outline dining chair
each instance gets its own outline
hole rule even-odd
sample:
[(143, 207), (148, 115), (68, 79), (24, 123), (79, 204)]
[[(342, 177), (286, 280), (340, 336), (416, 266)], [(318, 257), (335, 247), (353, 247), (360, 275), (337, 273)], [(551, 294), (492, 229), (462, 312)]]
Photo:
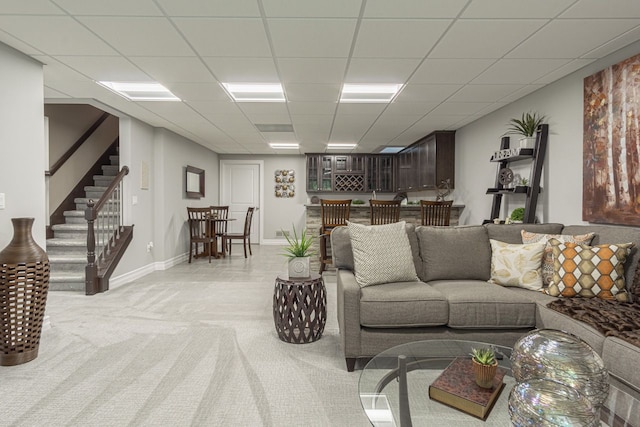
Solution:
[(198, 254), (198, 244), (202, 243), (204, 248), (204, 252), (208, 254), (210, 264), (211, 260), (211, 246), (216, 240), (215, 236), (211, 234), (210, 222), (208, 220), (210, 213), (210, 208), (193, 208), (187, 207), (188, 215), (188, 225), (190, 233), (189, 264), (192, 260), (193, 250), (195, 244), (195, 253)]
[(320, 230), (320, 275), (323, 272), (328, 264), (332, 264), (332, 258), (329, 254), (327, 247), (331, 231), (336, 227), (341, 226), (345, 226), (350, 215), (351, 199), (345, 200), (335, 200), (321, 199), (321, 216), (322, 224)]
[(453, 201), (434, 201), (420, 200), (421, 208), (421, 225), (444, 226), (449, 226), (450, 224), (451, 209)]
[(222, 239), (222, 244), (223, 256), (226, 256), (227, 248), (228, 244), (228, 250), (229, 256), (231, 256), (232, 240), (243, 240), (244, 256), (247, 259), (247, 245), (249, 249), (249, 254), (252, 255), (251, 246), (250, 233), (251, 235), (251, 227), (252, 219), (255, 208), (253, 207), (249, 207), (246, 214), (243, 232), (241, 233), (227, 233), (223, 234)]
[(388, 201), (382, 200), (372, 200), (369, 201), (370, 205), (370, 221), (371, 225), (378, 225), (399, 222), (401, 200), (395, 200)]
[[(229, 206), (210, 206), (211, 214), (214, 218), (223, 219), (228, 219)], [(222, 222), (216, 222), (216, 238), (222, 238), (223, 234), (227, 233), (227, 222), (226, 221)]]

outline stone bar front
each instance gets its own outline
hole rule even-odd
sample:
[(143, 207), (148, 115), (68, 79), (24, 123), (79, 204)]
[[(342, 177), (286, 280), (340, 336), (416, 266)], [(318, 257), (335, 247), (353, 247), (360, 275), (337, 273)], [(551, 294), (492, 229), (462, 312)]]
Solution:
[[(311, 271), (318, 272), (320, 267), (319, 258), (319, 242), (318, 237), (322, 223), (321, 216), (321, 208), (320, 204), (306, 204), (306, 228), (308, 233), (315, 236), (312, 249), (317, 255), (311, 257)], [(355, 205), (352, 204), (350, 210), (350, 221), (357, 223), (370, 225), (370, 209), (369, 204)], [(419, 226), (421, 222), (421, 210), (420, 205), (402, 205), (400, 213), (400, 221), (405, 221)], [(450, 226), (457, 226), (459, 218), (464, 205), (457, 205), (453, 204), (451, 212)]]

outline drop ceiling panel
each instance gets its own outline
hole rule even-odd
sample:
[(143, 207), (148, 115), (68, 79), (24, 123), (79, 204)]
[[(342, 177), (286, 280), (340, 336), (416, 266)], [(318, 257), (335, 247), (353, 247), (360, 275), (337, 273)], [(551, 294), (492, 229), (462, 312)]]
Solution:
[(75, 70), (53, 58), (49, 57), (37, 57), (44, 63), (43, 68), (45, 81), (51, 84), (58, 82), (64, 82), (68, 83), (76, 81), (87, 83), (91, 80), (86, 77)]
[(577, 2), (564, 13), (560, 17), (565, 18), (640, 18), (640, 2), (633, 0), (619, 0), (615, 2), (596, 0), (582, 0)]
[(539, 84), (530, 84), (524, 86), (520, 89), (513, 93), (499, 100), (503, 103), (508, 103), (513, 102), (539, 89), (545, 85)]
[(554, 71), (570, 62), (570, 60), (564, 59), (502, 59), (497, 62), (472, 82), (475, 84), (527, 84), (541, 78), (545, 75)]
[(337, 103), (321, 102), (301, 102), (295, 101), (293, 102), (289, 102), (288, 104), (291, 115), (310, 115), (314, 114), (327, 115), (331, 115), (335, 113)]
[(0, 28), (9, 32), (20, 40), (49, 55), (116, 55), (119, 54), (103, 41), (69, 16), (0, 16)]
[(467, 83), (480, 74), (497, 60), (491, 59), (429, 59), (424, 61), (411, 78), (410, 83), (415, 84), (444, 84)]
[(556, 16), (570, 5), (576, 0), (537, 0), (533, 2), (529, 0), (473, 0), (468, 6), (461, 15), (462, 18), (482, 18), (486, 19), (507, 18), (529, 19), (532, 18), (552, 18)]
[(1, 2), (0, 15), (7, 15), (18, 14), (23, 15), (27, 14), (44, 15), (63, 15), (64, 11), (59, 8), (48, 0), (13, 1), (5, 0)]
[(80, 21), (121, 53), (125, 55), (144, 56), (192, 56), (194, 52), (175, 29), (168, 20), (164, 18), (130, 17), (79, 17)]
[(331, 142), (357, 142), (372, 125), (375, 121), (375, 117), (363, 115), (347, 115), (345, 114), (336, 116), (330, 138)]
[(255, 113), (247, 113), (246, 115), (252, 123), (257, 124), (289, 124), (290, 120), (288, 113), (263, 114)]
[(485, 102), (495, 102), (508, 95), (520, 89), (523, 85), (517, 85), (513, 84), (509, 85), (504, 84), (478, 85), (473, 84), (464, 86), (461, 90), (456, 93), (448, 100), (454, 102), (472, 102), (476, 101)]
[(541, 78), (533, 82), (535, 83), (540, 84), (548, 84), (561, 78), (593, 62), (595, 59), (576, 59), (561, 67), (552, 72), (545, 75)]
[(142, 71), (125, 58), (121, 56), (59, 56), (55, 58), (61, 62), (66, 64), (78, 72), (96, 81), (127, 81), (144, 82), (153, 80), (151, 77)]
[(453, 18), (457, 16), (466, 4), (468, 0), (431, 0), (427, 1), (421, 0), (406, 0), (400, 1), (378, 0), (367, 0), (364, 16), (369, 18)]
[(349, 17), (356, 18), (359, 14), (362, 0), (333, 0), (311, 1), (289, 0), (261, 0), (267, 17), (295, 17), (330, 18), (334, 17), (339, 18)]
[(408, 84), (396, 98), (394, 102), (401, 103), (438, 103), (443, 101), (462, 87), (462, 85), (439, 85), (435, 84), (431, 85), (418, 85)]
[(601, 58), (636, 41), (640, 39), (640, 28), (635, 28), (622, 35), (590, 51), (583, 56), (585, 58), (591, 58), (596, 59)]
[(152, 0), (134, 0), (136, 1), (127, 0), (89, 1), (83, 0), (55, 0), (56, 4), (69, 13), (77, 15), (104, 15), (127, 16), (162, 16), (162, 12), (155, 4)]
[(387, 137), (387, 141), (400, 134), (412, 126), (422, 118), (422, 115), (388, 115), (386, 114), (377, 120), (368, 132), (366, 136), (368, 138), (374, 135), (381, 135)]
[[(623, 19), (599, 20), (595, 25), (592, 20), (563, 20), (551, 22), (540, 31), (524, 42), (507, 55), (507, 58), (577, 58), (590, 51), (593, 46), (599, 46), (631, 29), (640, 25), (640, 19)], [(572, 37), (567, 37), (568, 33)]]
[(429, 115), (434, 115), (447, 116), (447, 115), (456, 116), (454, 115), (463, 116), (472, 115), (478, 112), (487, 107), (492, 103), (488, 102), (457, 102), (447, 101), (434, 109)]
[(236, 104), (229, 99), (228, 100), (214, 101), (187, 101), (190, 106), (205, 116), (210, 117), (214, 117), (221, 114), (240, 114), (240, 111)]
[(441, 101), (433, 102), (403, 102), (395, 101), (389, 105), (383, 114), (383, 117), (389, 115), (393, 116), (410, 115), (418, 115), (422, 116), (426, 114), (438, 105)]
[(44, 90), (44, 98), (45, 100), (62, 98), (71, 98), (70, 96), (64, 93), (51, 88), (45, 85)]
[(384, 103), (338, 103), (337, 114), (342, 115), (344, 114), (349, 115), (366, 115), (371, 117), (375, 119), (387, 108), (388, 104)]
[(271, 57), (271, 53), (262, 21), (261, 19), (246, 18), (228, 19), (200, 18), (177, 18), (172, 20), (200, 56), (259, 57)]
[(199, 58), (193, 57), (138, 57), (134, 56), (130, 58), (133, 63), (159, 82), (163, 83), (176, 82), (213, 82), (214, 79), (211, 73), (202, 62)]
[(346, 83), (404, 83), (415, 70), (420, 63), (420, 59), (383, 59), (361, 58), (353, 58), (350, 63), (348, 72), (345, 79)]
[[(288, 112), (287, 108), (286, 103), (282, 102), (281, 103), (261, 102), (239, 102), (237, 104), (240, 109), (247, 114), (258, 115), (279, 115), (284, 116), (288, 118)], [(277, 122), (255, 122), (258, 123), (288, 123), (288, 119), (284, 122), (281, 121)]]
[(356, 23), (356, 19), (291, 19), (287, 20), (279, 19), (269, 19), (268, 24), (276, 56), (282, 57), (322, 57), (333, 58), (348, 57)]
[(429, 51), (450, 24), (451, 20), (388, 20), (364, 19), (359, 30), (353, 56), (357, 58), (367, 57), (372, 58), (423, 58)]
[(258, 2), (254, 0), (191, 0), (187, 1), (165, 0), (155, 0), (168, 15), (179, 17), (260, 17), (260, 12), (258, 6)]
[(215, 76), (220, 82), (231, 83), (277, 83), (280, 81), (272, 58), (241, 58), (219, 57), (204, 57), (203, 59)]
[(183, 103), (179, 102), (145, 102), (143, 106), (147, 109), (163, 117), (170, 122), (176, 123), (182, 121), (201, 123), (205, 120), (196, 112)]
[(456, 22), (428, 56), (432, 58), (500, 58), (543, 26), (548, 21), (544, 20), (497, 20), (460, 20)]
[(278, 65), (282, 82), (287, 83), (332, 83), (337, 84), (342, 82), (344, 78), (347, 62), (347, 58), (282, 58), (278, 60)]

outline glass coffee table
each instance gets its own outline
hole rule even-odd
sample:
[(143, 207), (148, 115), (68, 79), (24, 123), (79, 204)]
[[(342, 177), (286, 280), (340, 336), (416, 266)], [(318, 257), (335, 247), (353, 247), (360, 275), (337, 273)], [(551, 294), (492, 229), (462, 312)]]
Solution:
[[(399, 345), (379, 354), (369, 361), (361, 373), (359, 383), (359, 395), (364, 410), (370, 422), (376, 427), (447, 426), (482, 426), (511, 427), (511, 423), (508, 411), (508, 396), (515, 383), (511, 370), (511, 348), (482, 342), (454, 340), (428, 340)], [(495, 350), (500, 368), (505, 370), (504, 387), (485, 422), (484, 421), (435, 401), (429, 399), (428, 387), (448, 365), (457, 357), (468, 357), (473, 347), (490, 347)], [(640, 401), (611, 385), (608, 399), (602, 411), (603, 426), (640, 426)]]

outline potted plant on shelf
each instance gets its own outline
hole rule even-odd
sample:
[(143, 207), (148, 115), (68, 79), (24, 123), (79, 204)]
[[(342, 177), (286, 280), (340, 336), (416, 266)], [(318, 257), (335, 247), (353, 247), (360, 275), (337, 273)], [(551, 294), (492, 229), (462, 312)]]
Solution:
[(475, 380), (477, 385), (483, 388), (492, 388), (495, 376), (497, 371), (498, 363), (495, 357), (495, 352), (490, 348), (472, 348), (471, 356), (472, 356), (473, 371), (475, 376)]
[(513, 210), (510, 216), (511, 222), (516, 223), (523, 223), (525, 210), (523, 207), (520, 207)]
[(285, 247), (285, 253), (284, 255), (290, 258), (288, 262), (288, 272), (290, 278), (295, 278), (310, 277), (310, 256), (314, 254), (310, 249), (313, 242), (313, 236), (307, 235), (306, 229), (303, 229), (299, 237), (294, 225), (293, 228), (293, 238), (283, 230), (283, 234), (288, 242), (289, 246)]
[(508, 129), (506, 133), (509, 134), (515, 134), (523, 136), (519, 139), (520, 148), (534, 148), (535, 144), (535, 136), (538, 126), (543, 123), (545, 119), (545, 115), (539, 115), (535, 112), (528, 112), (522, 114), (521, 118), (512, 118), (509, 122), (510, 127)]

